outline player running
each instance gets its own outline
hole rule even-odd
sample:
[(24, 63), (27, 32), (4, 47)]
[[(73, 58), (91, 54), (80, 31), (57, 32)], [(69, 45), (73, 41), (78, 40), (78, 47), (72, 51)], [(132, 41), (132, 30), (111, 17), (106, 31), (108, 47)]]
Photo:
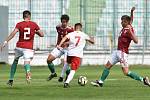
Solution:
[(85, 47), (86, 41), (88, 41), (93, 44), (94, 44), (94, 39), (90, 37), (86, 34), (81, 31), (82, 29), (82, 25), (80, 23), (76, 23), (78, 24), (75, 24), (75, 31), (70, 33), (64, 37), (57, 47), (57, 48), (61, 50), (63, 46), (62, 46), (65, 41), (69, 39), (69, 45), (68, 50), (67, 63), (70, 64), (71, 64), (71, 70), (69, 74), (67, 79), (64, 84), (64, 88), (68, 88), (69, 87), (69, 83), (73, 78), (74, 75), (76, 71), (79, 67), (81, 63), (81, 60), (83, 56), (83, 48)]
[(121, 66), (122, 66), (122, 70), (125, 75), (135, 80), (136, 80), (140, 81), (144, 83), (144, 85), (146, 85), (150, 86), (150, 83), (148, 77), (142, 78), (144, 77), (140, 76), (133, 72), (129, 70), (128, 59), (128, 55), (129, 51), (128, 49), (132, 40), (133, 40), (133, 42), (137, 44), (138, 42), (138, 38), (135, 36), (134, 31), (134, 30), (131, 24), (133, 20), (133, 11), (135, 10), (134, 6), (131, 11), (131, 16), (125, 15), (124, 14), (121, 18), (121, 24), (123, 28), (122, 29), (120, 33), (121, 34), (118, 39), (118, 49), (112, 53), (111, 59), (106, 63), (105, 68), (103, 71), (102, 75), (99, 80), (95, 81), (97, 82), (92, 82), (90, 83), (94, 86), (98, 86), (102, 87), (105, 80), (108, 76), (111, 68), (118, 62), (120, 62)]
[(24, 66), (26, 73), (26, 77), (27, 83), (30, 83), (31, 78), (30, 63), (32, 59), (34, 54), (33, 45), (34, 38), (35, 34), (40, 35), (38, 36), (43, 37), (44, 35), (42, 31), (41, 32), (39, 27), (35, 22), (31, 21), (31, 12), (27, 10), (26, 9), (23, 13), (23, 17), (24, 21), (17, 23), (15, 28), (11, 34), (7, 37), (5, 41), (1, 47), (1, 51), (2, 49), (2, 48), (6, 46), (9, 41), (15, 36), (18, 31), (19, 33), (19, 39), (16, 45), (15, 52), (15, 57), (13, 63), (11, 67), (10, 73), (10, 77), (8, 82), (7, 84), (11, 86), (13, 85), (14, 76), (16, 71), (17, 66), (19, 58), (22, 56), (23, 56), (24, 60)]
[[(65, 55), (66, 57), (66, 52), (67, 54), (66, 49), (68, 47), (67, 43), (67, 39), (66, 41), (63, 45), (64, 49), (62, 50), (58, 50), (57, 47), (53, 49), (53, 50), (49, 55), (47, 59), (47, 61), (48, 67), (51, 73), (50, 74), (47, 80), (49, 81), (50, 80), (55, 77), (57, 77), (57, 75), (55, 71), (54, 64), (51, 62), (53, 61), (57, 58), (60, 58), (64, 53)], [(74, 30), (71, 26), (68, 25), (69, 20), (69, 16), (65, 14), (61, 16), (61, 24), (56, 26), (57, 34), (58, 32), (57, 45), (58, 45), (64, 36), (71, 32), (75, 31)], [(68, 75), (70, 71), (71, 70), (67, 70), (68, 64), (67, 64), (65, 59), (67, 58), (65, 57), (64, 58), (64, 65), (62, 70), (61, 77), (57, 80), (60, 82), (64, 81), (63, 80), (64, 74), (66, 70), (66, 72), (67, 76)]]

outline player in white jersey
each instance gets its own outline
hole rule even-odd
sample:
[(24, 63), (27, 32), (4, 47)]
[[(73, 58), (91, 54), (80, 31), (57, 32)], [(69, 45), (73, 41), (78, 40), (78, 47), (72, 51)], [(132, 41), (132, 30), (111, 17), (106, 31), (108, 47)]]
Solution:
[(94, 44), (94, 40), (93, 38), (88, 36), (88, 35), (81, 31), (82, 29), (82, 25), (81, 23), (77, 23), (76, 25), (75, 23), (75, 31), (70, 33), (63, 38), (60, 43), (57, 47), (58, 49), (62, 49), (62, 47), (61, 47), (64, 42), (68, 39), (69, 39), (69, 44), (67, 58), (67, 63), (70, 64), (71, 64), (71, 70), (69, 74), (67, 79), (64, 84), (64, 88), (68, 88), (69, 87), (69, 83), (73, 78), (74, 75), (76, 71), (79, 67), (81, 63), (81, 59), (83, 58), (83, 50), (85, 46), (86, 42), (87, 41), (88, 41), (93, 44)]

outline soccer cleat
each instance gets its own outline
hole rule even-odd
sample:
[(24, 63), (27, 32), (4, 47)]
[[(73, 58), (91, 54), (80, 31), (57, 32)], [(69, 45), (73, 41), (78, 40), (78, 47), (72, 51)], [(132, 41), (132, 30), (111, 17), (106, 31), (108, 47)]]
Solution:
[(13, 80), (9, 80), (7, 83), (7, 85), (12, 86), (13, 84)]
[(29, 85), (31, 82), (31, 72), (27, 72), (26, 75), (26, 80)]
[(63, 77), (59, 77), (58, 82), (63, 82)]
[(49, 81), (53, 78), (58, 76), (57, 75), (55, 72), (54, 74), (50, 74), (48, 78), (47, 77), (47, 81)]
[(64, 88), (69, 88), (70, 87), (68, 83), (64, 83)]
[(97, 79), (95, 82), (91, 82), (92, 85), (98, 87), (103, 87), (103, 83), (99, 83), (99, 81)]
[(150, 86), (149, 78), (147, 77), (146, 77), (143, 79), (144, 85)]

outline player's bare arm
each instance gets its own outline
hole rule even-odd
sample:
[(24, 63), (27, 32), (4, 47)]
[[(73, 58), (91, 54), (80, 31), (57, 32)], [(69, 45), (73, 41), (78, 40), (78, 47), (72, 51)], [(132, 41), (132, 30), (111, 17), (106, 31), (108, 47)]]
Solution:
[(12, 33), (7, 37), (5, 41), (9, 42), (16, 34), (19, 30), (16, 28), (12, 31), (14, 32), (10, 32)]
[(35, 32), (37, 33), (36, 34), (41, 37), (44, 37), (44, 35), (43, 31), (39, 30)]
[(15, 28), (6, 39), (3, 44), (0, 48), (1, 48), (1, 52), (3, 47), (4, 48), (7, 44), (16, 34), (19, 30), (16, 28)]
[(134, 15), (135, 7), (132, 7), (131, 12), (131, 16), (130, 14), (131, 20), (130, 24), (132, 24)]
[(59, 45), (57, 46), (60, 47), (61, 47), (64, 42), (68, 39), (66, 35), (61, 41)]
[(90, 37), (90, 39), (89, 40), (85, 40), (91, 43), (92, 44), (94, 44), (95, 43), (94, 38), (95, 37)]
[(127, 26), (129, 29), (128, 33), (130, 34), (131, 38), (134, 42), (135, 43), (137, 44), (138, 43), (138, 39), (134, 33), (133, 33), (130, 25)]
[(69, 43), (68, 40), (66, 43), (66, 41), (63, 43), (64, 47), (68, 47)]

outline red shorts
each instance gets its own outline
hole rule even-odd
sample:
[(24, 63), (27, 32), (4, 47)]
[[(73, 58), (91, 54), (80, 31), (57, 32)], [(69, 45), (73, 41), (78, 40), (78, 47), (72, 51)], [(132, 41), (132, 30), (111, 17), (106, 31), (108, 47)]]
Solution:
[(74, 56), (67, 56), (67, 63), (70, 64), (71, 64), (71, 69), (73, 70), (77, 70), (79, 67), (81, 63), (81, 58)]

